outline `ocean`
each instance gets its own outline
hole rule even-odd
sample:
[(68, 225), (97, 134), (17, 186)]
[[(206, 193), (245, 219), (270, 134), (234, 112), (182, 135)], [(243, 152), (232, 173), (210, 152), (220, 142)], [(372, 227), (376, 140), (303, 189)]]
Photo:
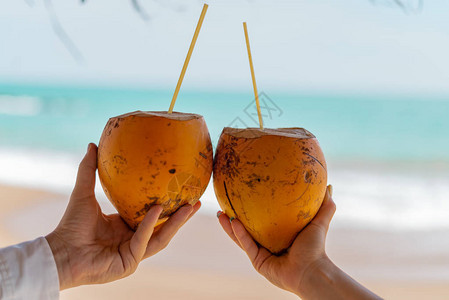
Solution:
[[(265, 127), (305, 127), (318, 138), (328, 163), (329, 182), (334, 185), (334, 196), (338, 209), (335, 219), (336, 226), (353, 226), (391, 230), (421, 230), (449, 228), (449, 97), (395, 96), (349, 95), (326, 93), (293, 93), (264, 91), (260, 93), (261, 104)], [(109, 117), (137, 110), (167, 110), (172, 96), (172, 90), (107, 87), (89, 87), (0, 84), (0, 183), (43, 188), (69, 195), (74, 182), (77, 166), (84, 153), (89, 142), (97, 143)], [(199, 113), (204, 116), (215, 146), (223, 127), (258, 127), (253, 96), (250, 92), (182, 90), (175, 106), (176, 111)], [(212, 215), (218, 208), (211, 184), (202, 199), (204, 213)], [(98, 183), (97, 194), (100, 201), (107, 201)]]

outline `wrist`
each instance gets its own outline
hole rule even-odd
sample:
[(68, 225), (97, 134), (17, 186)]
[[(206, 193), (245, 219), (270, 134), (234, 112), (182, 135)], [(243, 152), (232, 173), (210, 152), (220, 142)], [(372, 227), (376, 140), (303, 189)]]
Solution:
[(300, 283), (300, 284), (297, 294), (300, 298), (305, 300), (326, 299), (343, 299), (347, 300), (352, 299), (366, 299), (379, 300), (381, 298), (369, 290), (364, 287), (336, 266), (329, 258), (326, 257), (316, 262), (315, 266), (307, 272)]
[(296, 290), (294, 293), (302, 299), (314, 299), (313, 294), (316, 292), (314, 287), (319, 286), (321, 282), (331, 283), (334, 272), (338, 269), (328, 257), (325, 255), (314, 262), (310, 264), (308, 268), (305, 271), (302, 277)]
[(73, 286), (72, 275), (70, 264), (70, 259), (69, 252), (66, 245), (64, 244), (63, 240), (59, 237), (57, 233), (53, 232), (45, 236), (45, 237), (51, 249), (56, 265), (58, 273), (59, 282), (60, 290), (64, 290)]

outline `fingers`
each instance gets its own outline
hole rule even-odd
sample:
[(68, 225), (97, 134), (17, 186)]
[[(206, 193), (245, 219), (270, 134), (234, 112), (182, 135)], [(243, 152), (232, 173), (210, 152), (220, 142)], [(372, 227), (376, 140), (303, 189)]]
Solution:
[(327, 231), (330, 223), (336, 210), (336, 206), (332, 199), (332, 187), (330, 184), (327, 188), (326, 192), (325, 197), (322, 204), (320, 209), (315, 217), (312, 222), (313, 223), (322, 227)]
[(180, 208), (164, 223), (156, 234), (149, 241), (146, 246), (144, 258), (146, 258), (155, 254), (166, 247), (177, 232), (187, 220), (193, 211), (193, 207), (190, 205), (185, 205)]
[(256, 259), (259, 252), (259, 248), (252, 237), (247, 231), (239, 220), (235, 219), (230, 223), (233, 232), (238, 241), (241, 246), (241, 247), (247, 254), (250, 260), (254, 263)]
[(87, 152), (84, 157), (79, 166), (78, 171), (75, 187), (72, 193), (79, 197), (87, 197), (93, 195), (95, 186), (95, 174), (97, 166), (97, 146), (91, 142), (88, 146)]
[(201, 206), (201, 202), (199, 200), (193, 207), (190, 205), (185, 205), (179, 209), (163, 224), (157, 233), (152, 237), (147, 246), (144, 256), (146, 258), (155, 254), (165, 248), (183, 225), (199, 210)]
[(246, 253), (249, 258), (255, 269), (263, 275), (266, 276), (266, 267), (264, 271), (265, 262), (268, 258), (272, 257), (272, 253), (267, 250), (266, 248), (258, 246), (252, 237), (247, 231), (239, 220), (235, 219), (231, 223), (232, 229), (242, 248)]
[(160, 205), (156, 205), (151, 207), (142, 221), (139, 225), (136, 231), (132, 237), (130, 241), (130, 250), (136, 262), (139, 263), (142, 259), (146, 251), (147, 245), (153, 233), (156, 224), (162, 211), (162, 207)]
[(222, 212), (218, 212), (217, 214), (219, 222), (223, 229), (234, 242), (241, 248), (243, 247), (240, 244), (240, 243), (234, 233), (231, 225), (229, 217), (224, 213)]
[(193, 209), (186, 221), (185, 220), (184, 224), (189, 220), (190, 220), (191, 217), (200, 209), (202, 204), (201, 201), (198, 201), (193, 207)]

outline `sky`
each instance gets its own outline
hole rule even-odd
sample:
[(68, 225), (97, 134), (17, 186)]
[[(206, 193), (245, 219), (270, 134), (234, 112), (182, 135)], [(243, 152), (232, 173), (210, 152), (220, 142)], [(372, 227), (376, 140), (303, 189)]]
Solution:
[[(449, 0), (424, 1), (423, 11), (406, 13), (397, 6), (389, 5), (389, 0), (353, 0), (340, 1), (330, 0), (300, 0), (292, 1), (254, 0), (250, 1), (210, 0), (208, 11), (183, 83), (183, 88), (234, 90), (245, 89), (252, 86), (242, 24), (247, 21), (257, 81), (259, 89), (275, 89), (297, 91), (311, 90), (421, 94), (430, 95), (449, 94)], [(202, 7), (203, 1), (140, 0), (149, 17), (145, 21), (133, 8), (130, 1), (105, 0), (67, 1), (35, 0), (2, 0), (0, 6), (0, 82), (63, 84), (141, 86), (152, 88), (174, 88), (184, 61)], [(55, 15), (82, 55), (82, 62), (77, 61), (58, 38), (52, 27), (51, 14)]]

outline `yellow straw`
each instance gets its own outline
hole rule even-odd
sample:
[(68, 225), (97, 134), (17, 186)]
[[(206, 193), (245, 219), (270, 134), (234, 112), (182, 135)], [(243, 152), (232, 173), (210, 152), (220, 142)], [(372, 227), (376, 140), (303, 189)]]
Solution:
[(170, 114), (172, 113), (182, 82), (189, 62), (195, 45), (197, 39), (204, 19), (208, 6), (207, 4), (204, 4), (194, 35), (188, 52), (178, 81), (168, 112)]
[(254, 70), (251, 53), (248, 33), (247, 26), (246, 22), (243, 22), (244, 31), (245, 35), (246, 42), (248, 55), (253, 85), (256, 103), (259, 120), (260, 127), (263, 131), (263, 123), (260, 106), (259, 100), (256, 83), (255, 75)]

